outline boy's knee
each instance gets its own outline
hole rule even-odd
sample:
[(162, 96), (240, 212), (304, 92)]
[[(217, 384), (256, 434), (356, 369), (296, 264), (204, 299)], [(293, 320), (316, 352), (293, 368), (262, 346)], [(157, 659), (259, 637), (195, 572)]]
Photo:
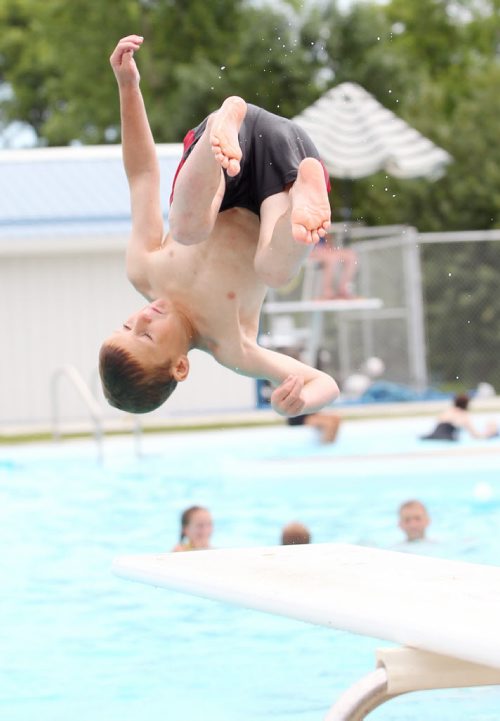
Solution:
[(194, 225), (187, 214), (182, 214), (178, 216), (174, 213), (169, 214), (169, 232), (175, 241), (183, 245), (193, 245), (198, 243), (204, 239), (202, 228)]

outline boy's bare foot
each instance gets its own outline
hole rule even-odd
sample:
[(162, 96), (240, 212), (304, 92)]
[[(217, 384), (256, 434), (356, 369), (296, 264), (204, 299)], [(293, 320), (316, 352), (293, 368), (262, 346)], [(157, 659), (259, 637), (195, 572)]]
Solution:
[(238, 139), (238, 133), (247, 111), (247, 104), (243, 99), (237, 96), (231, 96), (225, 100), (221, 107), (213, 117), (210, 129), (210, 141), (215, 158), (231, 177), (236, 176), (240, 171), (240, 161), (242, 154)]
[(292, 207), (291, 213), (292, 235), (297, 242), (308, 244), (316, 244), (320, 238), (325, 236), (330, 225), (330, 209), (323, 168), (320, 162), (314, 158), (305, 158), (299, 165), (297, 178), (290, 191)]

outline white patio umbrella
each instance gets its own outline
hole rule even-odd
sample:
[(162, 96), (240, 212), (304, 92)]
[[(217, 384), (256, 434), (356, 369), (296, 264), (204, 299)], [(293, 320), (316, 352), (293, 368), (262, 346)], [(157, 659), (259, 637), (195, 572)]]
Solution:
[(355, 83), (345, 82), (331, 89), (318, 100), (293, 119), (306, 130), (316, 145), (330, 175), (335, 178), (354, 179), (365, 177), (382, 170), (398, 178), (409, 178), (424, 177), (435, 179), (443, 175), (446, 165), (452, 160), (451, 156), (378, 102), (372, 95)]

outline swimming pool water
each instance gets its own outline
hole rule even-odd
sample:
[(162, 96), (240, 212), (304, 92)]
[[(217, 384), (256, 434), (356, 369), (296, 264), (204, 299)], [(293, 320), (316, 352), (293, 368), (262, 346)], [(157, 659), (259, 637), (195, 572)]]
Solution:
[[(103, 464), (97, 462), (94, 444), (84, 442), (0, 448), (1, 539), (3, 548), (0, 703), (0, 717), (9, 721), (153, 721), (187, 718), (191, 721), (320, 720), (339, 693), (374, 667), (374, 649), (386, 643), (132, 583), (113, 577), (109, 567), (117, 555), (166, 551), (177, 541), (179, 512), (193, 503), (209, 506), (215, 519), (214, 545), (221, 547), (277, 544), (281, 525), (296, 518), (310, 527), (314, 541), (359, 543), (394, 549), (402, 540), (396, 525), (396, 507), (411, 496), (421, 498), (431, 511), (431, 542), (411, 550), (475, 562), (497, 564), (500, 558), (500, 441), (463, 440), (455, 445), (419, 442), (418, 435), (429, 430), (429, 419), (345, 422), (337, 445), (321, 447), (311, 429), (283, 427), (143, 437), (141, 458), (137, 458), (130, 438), (106, 439)], [(500, 692), (496, 687), (420, 693), (393, 700), (370, 715), (376, 721), (434, 718), (444, 721), (498, 721)]]

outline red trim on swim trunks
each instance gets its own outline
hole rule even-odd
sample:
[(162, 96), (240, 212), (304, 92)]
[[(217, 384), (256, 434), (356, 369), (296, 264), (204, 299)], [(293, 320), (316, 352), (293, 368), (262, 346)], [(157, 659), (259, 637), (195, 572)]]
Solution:
[(172, 187), (169, 201), (171, 205), (172, 204), (174, 192), (175, 184), (179, 173), (186, 160), (186, 154), (189, 149), (193, 143), (195, 139), (195, 133), (194, 129), (190, 129), (186, 134), (183, 141), (183, 155), (181, 160), (176, 170), (172, 184)]

